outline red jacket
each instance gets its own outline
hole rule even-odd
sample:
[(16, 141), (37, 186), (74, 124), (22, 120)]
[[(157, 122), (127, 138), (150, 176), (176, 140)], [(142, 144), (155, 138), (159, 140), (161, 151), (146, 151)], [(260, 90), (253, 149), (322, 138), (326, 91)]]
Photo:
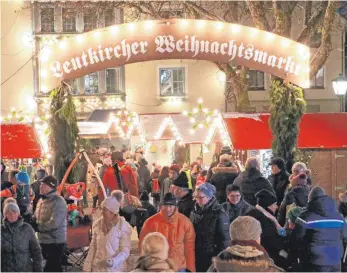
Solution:
[[(117, 161), (116, 162), (117, 164), (125, 187), (131, 195), (138, 197), (139, 197), (137, 183), (135, 175), (131, 167), (123, 162)], [(114, 169), (112, 166), (109, 166), (105, 171), (102, 182), (106, 190), (108, 188), (110, 193), (114, 190), (120, 189), (119, 184), (116, 177)], [(101, 201), (105, 200), (102, 192), (100, 189), (99, 194), (99, 200)]]

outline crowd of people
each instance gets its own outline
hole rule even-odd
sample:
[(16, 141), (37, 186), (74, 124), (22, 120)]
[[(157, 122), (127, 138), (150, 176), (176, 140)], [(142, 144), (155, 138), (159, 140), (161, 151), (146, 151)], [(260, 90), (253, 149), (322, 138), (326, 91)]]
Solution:
[[(164, 166), (153, 165), (151, 170), (142, 150), (138, 149), (133, 156), (126, 157), (125, 153), (112, 148), (109, 155), (100, 155), (96, 152), (91, 157), (93, 165), (100, 164), (100, 174), (106, 193), (105, 197), (94, 174), (91, 179), (92, 186), (89, 191), (93, 198), (93, 207), (102, 211), (101, 216), (93, 219), (91, 242), (83, 267), (85, 272), (122, 272), (132, 270), (136, 272), (266, 272), (335, 272), (346, 271), (347, 220), (347, 192), (340, 195), (337, 201), (325, 193), (324, 189), (313, 184), (310, 171), (303, 162), (295, 162), (289, 175), (283, 158), (273, 158), (270, 164), (272, 173), (267, 179), (261, 174), (258, 158), (247, 158), (244, 171), (234, 162), (231, 147), (222, 147), (218, 160), (206, 170), (201, 157), (191, 164)], [(67, 208), (65, 198), (57, 192), (58, 180), (41, 170), (36, 173), (36, 182), (30, 184), (26, 173), (23, 169), (10, 172), (8, 182), (3, 182), (1, 191), (3, 214), (1, 238), (1, 269), (5, 272), (34, 271), (57, 272), (62, 271), (64, 253), (66, 246), (67, 220)], [(131, 248), (131, 236), (135, 226), (139, 239), (138, 246), (140, 255), (135, 268), (129, 268), (127, 263)], [(43, 259), (47, 262), (42, 269)]]

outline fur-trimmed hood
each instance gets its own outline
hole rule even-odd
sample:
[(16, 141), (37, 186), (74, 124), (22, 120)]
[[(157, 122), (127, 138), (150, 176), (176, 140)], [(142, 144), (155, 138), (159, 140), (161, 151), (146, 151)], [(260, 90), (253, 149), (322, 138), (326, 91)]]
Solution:
[(265, 250), (258, 243), (251, 241), (242, 241), (238, 242), (233, 240), (232, 245), (218, 255), (217, 257), (213, 258), (213, 265), (217, 272), (282, 272), (283, 270), (275, 265), (272, 259), (271, 260)]
[(223, 165), (224, 164), (218, 164), (217, 167), (212, 168), (212, 169), (213, 174), (222, 173), (230, 173), (237, 174), (238, 172), (238, 171), (237, 167), (233, 165), (229, 166), (228, 167)]
[(138, 260), (136, 267), (136, 268), (133, 272), (147, 272), (145, 271), (154, 272), (177, 272), (177, 269), (173, 261), (169, 259), (163, 260), (156, 257), (148, 256), (141, 256)]

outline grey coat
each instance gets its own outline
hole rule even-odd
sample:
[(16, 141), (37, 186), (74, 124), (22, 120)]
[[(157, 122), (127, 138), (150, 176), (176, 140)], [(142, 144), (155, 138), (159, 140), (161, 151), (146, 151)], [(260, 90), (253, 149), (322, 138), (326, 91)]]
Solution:
[(42, 272), (42, 259), (41, 249), (33, 229), (29, 224), (25, 223), (21, 219), (14, 223), (10, 223), (6, 220), (1, 227), (1, 272)]
[(161, 201), (164, 197), (164, 195), (170, 191), (170, 187), (172, 183), (172, 181), (170, 177), (169, 177), (164, 180), (162, 185), (161, 186)]
[(40, 244), (62, 243), (66, 243), (67, 221), (67, 204), (62, 196), (58, 195), (57, 190), (48, 194), (39, 201), (36, 208), (35, 215), (38, 226), (38, 237)]

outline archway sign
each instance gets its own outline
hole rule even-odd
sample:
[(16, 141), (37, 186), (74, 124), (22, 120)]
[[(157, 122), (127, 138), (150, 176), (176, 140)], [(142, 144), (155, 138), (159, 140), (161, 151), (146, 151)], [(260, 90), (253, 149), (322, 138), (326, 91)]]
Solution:
[(307, 46), (281, 36), (254, 28), (217, 21), (178, 19), (165, 20), (144, 21), (113, 26), (81, 34), (62, 40), (57, 44), (42, 49), (39, 56), (40, 62), (40, 88), (42, 92), (48, 92), (57, 86), (61, 80), (67, 80), (81, 77), (97, 71), (132, 63), (155, 60), (172, 59), (191, 59), (213, 61), (225, 63), (231, 63), (266, 72), (284, 79), (304, 88), (309, 86), (309, 67), (310, 51)]

